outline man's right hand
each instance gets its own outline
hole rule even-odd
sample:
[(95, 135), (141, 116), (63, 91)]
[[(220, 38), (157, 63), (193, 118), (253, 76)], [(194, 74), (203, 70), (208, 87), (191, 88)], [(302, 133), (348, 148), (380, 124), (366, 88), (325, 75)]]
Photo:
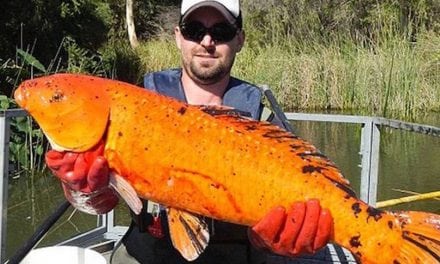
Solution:
[(67, 152), (60, 152), (53, 150), (46, 152), (46, 163), (53, 174), (61, 180), (66, 198), (71, 204), (79, 210), (91, 214), (103, 214), (112, 210), (118, 202), (118, 197), (113, 189), (109, 185), (109, 169), (107, 161), (102, 155), (103, 153), (104, 145), (100, 143), (92, 149), (86, 152), (81, 153)]

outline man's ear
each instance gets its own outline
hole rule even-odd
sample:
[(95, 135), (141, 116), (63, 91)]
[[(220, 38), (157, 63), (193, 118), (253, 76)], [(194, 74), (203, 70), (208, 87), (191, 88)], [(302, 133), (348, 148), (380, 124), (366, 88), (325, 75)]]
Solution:
[(176, 26), (174, 29), (175, 37), (176, 45), (179, 50), (181, 50), (181, 43), (182, 37), (179, 26)]

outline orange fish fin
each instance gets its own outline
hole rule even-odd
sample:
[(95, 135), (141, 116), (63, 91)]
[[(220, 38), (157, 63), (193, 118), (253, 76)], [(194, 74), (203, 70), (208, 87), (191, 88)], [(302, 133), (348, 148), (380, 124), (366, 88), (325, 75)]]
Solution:
[(398, 223), (402, 228), (402, 234), (406, 243), (401, 247), (400, 252), (401, 259), (400, 263), (440, 263), (440, 216), (432, 213), (411, 211), (404, 211), (400, 212), (392, 212), (397, 218)]
[(136, 215), (139, 215), (143, 206), (142, 203), (135, 190), (131, 185), (130, 183), (126, 181), (123, 177), (114, 172), (111, 172), (110, 175), (109, 183), (112, 188), (120, 195), (130, 208)]
[(210, 236), (208, 227), (203, 217), (192, 214), (191, 213), (173, 208), (167, 208), (168, 220), (170, 234), (173, 245), (181, 254), (186, 260), (191, 261), (196, 259), (204, 250), (208, 244)]
[(220, 105), (198, 105), (194, 107), (196, 107), (200, 109), (202, 111), (213, 116), (219, 116), (223, 115), (230, 116), (234, 116), (243, 118), (244, 117), (251, 117), (250, 113), (248, 112), (239, 110), (228, 106)]

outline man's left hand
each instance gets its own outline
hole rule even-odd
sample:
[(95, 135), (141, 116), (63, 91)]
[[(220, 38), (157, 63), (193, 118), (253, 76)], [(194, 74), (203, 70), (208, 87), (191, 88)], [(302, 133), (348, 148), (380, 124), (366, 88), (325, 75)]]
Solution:
[(293, 203), (292, 207), (286, 212), (285, 208), (281, 206), (273, 208), (261, 221), (249, 229), (249, 238), (251, 242), (256, 248), (269, 250), (274, 253), (286, 256), (298, 256), (304, 254), (312, 254), (327, 244), (332, 237), (333, 233), (333, 219), (329, 210), (321, 208), (319, 200), (315, 199), (311, 199), (305, 202), (299, 202)]

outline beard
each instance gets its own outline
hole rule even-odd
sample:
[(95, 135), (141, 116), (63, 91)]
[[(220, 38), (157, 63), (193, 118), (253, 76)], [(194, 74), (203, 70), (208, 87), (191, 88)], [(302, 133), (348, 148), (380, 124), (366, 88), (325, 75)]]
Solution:
[(228, 74), (229, 74), (233, 64), (234, 58), (230, 59), (226, 61), (217, 60), (214, 64), (202, 63), (192, 60), (186, 63), (184, 61), (183, 65), (188, 73), (196, 82), (207, 85), (208, 84), (212, 84), (218, 82)]

